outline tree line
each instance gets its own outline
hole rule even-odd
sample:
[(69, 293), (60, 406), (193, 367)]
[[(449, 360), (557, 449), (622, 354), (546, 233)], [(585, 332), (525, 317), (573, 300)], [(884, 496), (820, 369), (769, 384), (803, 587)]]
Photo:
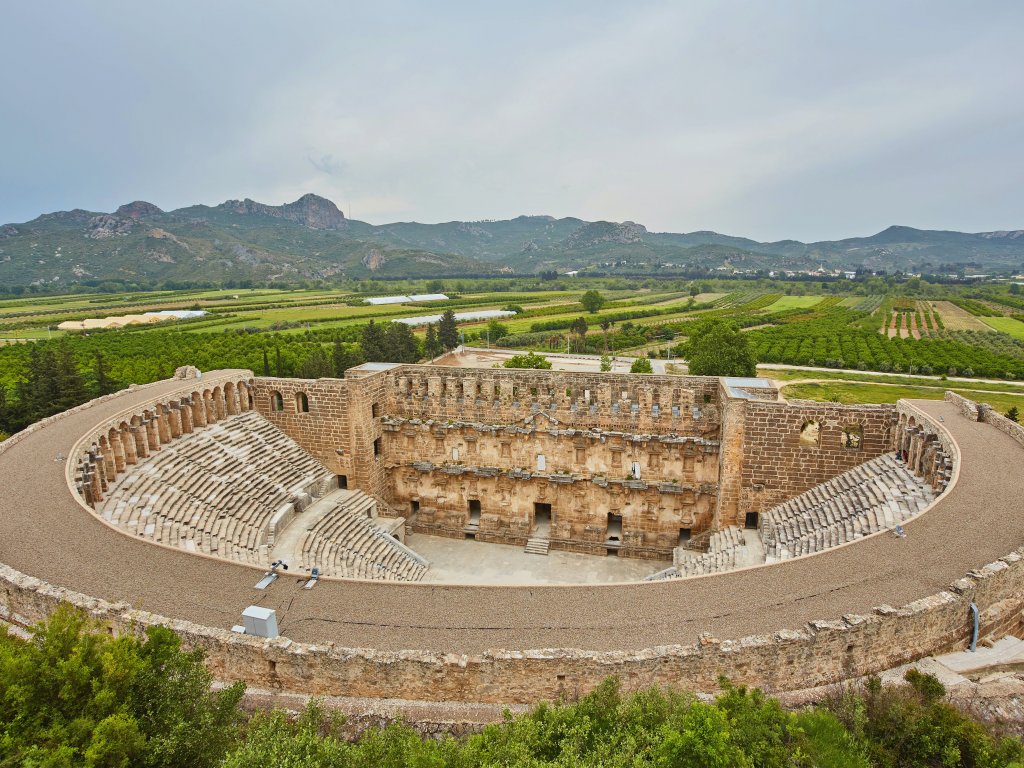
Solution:
[(411, 363), (438, 355), (459, 345), (459, 333), (453, 311), (446, 311), (439, 323), (428, 326), (425, 340), (419, 339), (408, 325), (398, 322), (376, 323), (371, 320), (366, 326), (334, 330), (319, 330), (293, 334), (228, 331), (217, 333), (194, 333), (170, 330), (110, 331), (0, 347), (0, 440), (39, 420), (134, 383), (143, 384), (171, 377), (178, 366), (194, 365), (203, 370), (230, 368), (250, 369), (259, 375), (307, 378), (341, 377), (348, 368), (370, 361)]
[(365, 730), (354, 742), (345, 738), (344, 719), (313, 700), (298, 716), (277, 709), (248, 716), (242, 705), (244, 687), (240, 682), (215, 691), (201, 651), (185, 651), (177, 634), (164, 627), (148, 627), (143, 635), (113, 635), (67, 606), (21, 640), (0, 629), (0, 766), (30, 766), (34, 768), (249, 768), (254, 765), (296, 768), (468, 768), (477, 766), (699, 768), (843, 768), (1020, 767), (1024, 749), (1021, 742), (975, 720), (949, 703), (939, 680), (911, 669), (903, 686), (882, 686), (877, 678), (837, 692), (821, 703), (790, 712), (762, 692), (721, 681), (720, 693), (710, 700), (685, 692), (651, 687), (626, 695), (612, 678), (578, 699), (542, 704), (464, 738), (423, 739), (409, 726), (398, 724)]

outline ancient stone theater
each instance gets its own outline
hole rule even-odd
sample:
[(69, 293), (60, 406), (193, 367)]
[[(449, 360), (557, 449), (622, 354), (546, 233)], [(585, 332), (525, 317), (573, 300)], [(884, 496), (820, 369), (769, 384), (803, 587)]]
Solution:
[(109, 395), (40, 422), (0, 444), (0, 619), (26, 627), (70, 601), (116, 632), (137, 632), (154, 622), (172, 626), (190, 647), (202, 648), (215, 677), (273, 691), (423, 702), (520, 704), (581, 694), (613, 674), (628, 688), (653, 684), (714, 691), (721, 675), (774, 692), (814, 689), (1020, 630), (1024, 604), (1024, 430), (986, 407), (948, 392), (944, 401), (901, 401), (894, 405), (854, 406), (783, 400), (770, 380), (489, 369), (368, 363), (337, 379), (304, 380), (260, 377), (243, 370), (205, 372), (181, 368), (175, 378)]

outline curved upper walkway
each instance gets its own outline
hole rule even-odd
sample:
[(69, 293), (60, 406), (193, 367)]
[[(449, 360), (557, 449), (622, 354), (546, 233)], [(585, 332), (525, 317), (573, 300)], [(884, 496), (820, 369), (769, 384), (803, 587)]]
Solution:
[(932, 510), (906, 526), (906, 539), (883, 534), (811, 557), (703, 578), (634, 584), (518, 587), (323, 581), (313, 590), (303, 590), (299, 579), (285, 575), (265, 593), (252, 588), (260, 573), (252, 568), (158, 547), (115, 531), (79, 505), (66, 485), (63, 463), (53, 461), (57, 451), (68, 455), (73, 444), (94, 426), (123, 409), (196, 386), (194, 382), (165, 382), (116, 397), (40, 428), (0, 455), (0, 561), (22, 572), (69, 589), (164, 615), (222, 628), (237, 624), (243, 608), (255, 602), (277, 610), (281, 633), (295, 640), (388, 650), (416, 649), (474, 654), (489, 649), (574, 648), (590, 650), (636, 650), (659, 645), (694, 643), (703, 631), (724, 639), (802, 626), (809, 621), (863, 613), (880, 604), (898, 606), (943, 589), (969, 571), (992, 562), (1024, 543), (1024, 448), (991, 426), (966, 420), (950, 403), (915, 400), (916, 405), (944, 422), (960, 446), (962, 461), (958, 483)]

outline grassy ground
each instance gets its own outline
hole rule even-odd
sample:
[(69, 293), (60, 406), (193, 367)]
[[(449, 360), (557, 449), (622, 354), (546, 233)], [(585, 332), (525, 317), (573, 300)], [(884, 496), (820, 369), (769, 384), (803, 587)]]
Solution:
[(878, 403), (894, 403), (900, 399), (942, 399), (945, 390), (950, 389), (967, 398), (988, 403), (1003, 413), (1015, 405), (1024, 415), (1024, 395), (1015, 395), (981, 392), (966, 388), (932, 387), (897, 385), (888, 385), (873, 383), (842, 383), (794, 384), (785, 386), (782, 390), (782, 395), (788, 399), (802, 399), (838, 402), (845, 404)]
[(1010, 317), (987, 317), (981, 319), (984, 323), (994, 329), (1008, 334), (1014, 338), (1024, 340), (1024, 323)]
[(814, 371), (759, 368), (758, 375), (781, 382), (814, 379), (826, 379), (905, 386), (938, 388), (943, 391), (959, 387), (968, 387), (973, 390), (998, 392), (1009, 391), (1019, 391), (1024, 397), (1024, 384), (1006, 383), (958, 382), (945, 380), (938, 378), (927, 379), (908, 376), (884, 376), (836, 371)]
[(800, 308), (810, 308), (821, 302), (824, 296), (783, 296), (767, 307), (765, 312), (775, 312), (785, 310)]

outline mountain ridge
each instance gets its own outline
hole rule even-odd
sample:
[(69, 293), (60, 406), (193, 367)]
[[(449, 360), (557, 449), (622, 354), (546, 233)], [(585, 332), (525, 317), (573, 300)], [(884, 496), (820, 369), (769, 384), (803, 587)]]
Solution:
[(134, 200), (109, 213), (77, 209), (45, 213), (28, 222), (0, 225), (0, 285), (71, 283), (89, 280), (169, 281), (193, 278), (198, 270), (209, 279), (322, 279), (332, 277), (414, 277), (580, 270), (659, 272), (672, 269), (809, 270), (818, 268), (924, 271), (965, 269), (1016, 270), (1024, 269), (1024, 229), (971, 233), (893, 225), (869, 236), (806, 243), (792, 239), (767, 242), (705, 230), (686, 233), (652, 232), (639, 222), (588, 221), (574, 217), (524, 214), (511, 219), (435, 223), (403, 222), (375, 225), (349, 218), (330, 200), (310, 192), (292, 202), (274, 206), (250, 199), (228, 200), (214, 206), (196, 205), (166, 211), (148, 201)]

